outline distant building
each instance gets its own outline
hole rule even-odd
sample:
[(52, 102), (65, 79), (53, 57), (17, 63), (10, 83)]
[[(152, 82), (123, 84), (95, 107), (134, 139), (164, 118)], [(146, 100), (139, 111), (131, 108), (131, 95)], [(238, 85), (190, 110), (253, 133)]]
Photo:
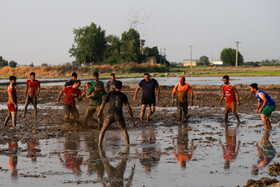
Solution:
[(147, 57), (145, 61), (145, 63), (156, 64), (157, 63), (156, 59), (157, 58), (153, 56), (151, 57)]
[(209, 64), (214, 65), (223, 65), (223, 61), (213, 61)]
[(184, 62), (183, 60), (183, 65), (184, 67), (193, 66), (197, 66), (198, 60), (194, 60), (190, 61), (191, 60), (185, 60)]

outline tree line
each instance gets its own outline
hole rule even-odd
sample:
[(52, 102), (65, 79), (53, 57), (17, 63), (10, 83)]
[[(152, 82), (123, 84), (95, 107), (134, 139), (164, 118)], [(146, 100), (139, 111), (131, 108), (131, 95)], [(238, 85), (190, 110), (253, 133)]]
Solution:
[(149, 47), (144, 47), (145, 43), (145, 40), (141, 40), (139, 32), (132, 28), (122, 33), (121, 38), (115, 35), (110, 35), (106, 36), (105, 30), (104, 30), (99, 26), (92, 22), (89, 26), (81, 27), (83, 28), (73, 29), (74, 37), (74, 42), (69, 50), (70, 56), (75, 58), (78, 63), (86, 65), (103, 64), (118, 64), (126, 62), (136, 62), (140, 63), (145, 62), (147, 57), (155, 57), (157, 63), (169, 65), (169, 63), (163, 55), (159, 54), (158, 47), (156, 46), (151, 48)]
[(1, 56), (0, 57), (0, 68), (5, 67), (3, 66), (8, 66), (13, 67), (13, 68), (17, 66), (17, 62), (13, 61), (13, 60), (9, 62), (10, 61), (6, 60)]

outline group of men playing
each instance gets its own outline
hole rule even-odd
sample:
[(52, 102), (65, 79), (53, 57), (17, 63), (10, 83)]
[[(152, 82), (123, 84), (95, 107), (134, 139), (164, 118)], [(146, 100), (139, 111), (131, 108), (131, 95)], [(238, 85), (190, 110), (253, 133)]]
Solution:
[[(128, 111), (132, 119), (132, 123), (135, 124), (134, 116), (126, 95), (121, 92), (122, 86), (122, 82), (115, 79), (115, 74), (112, 73), (110, 78), (105, 87), (103, 82), (99, 79), (99, 75), (97, 71), (93, 75), (94, 80), (85, 84), (85, 90), (80, 90), (81, 81), (77, 79), (77, 73), (73, 72), (71, 81), (66, 82), (65, 87), (59, 94), (57, 101), (60, 101), (61, 95), (65, 95), (64, 102), (64, 108), (65, 118), (69, 120), (70, 114), (73, 116), (74, 120), (79, 119), (79, 113), (74, 102), (82, 100), (83, 96), (89, 100), (87, 109), (84, 117), (83, 126), (88, 126), (88, 121), (97, 110), (98, 129), (101, 129), (99, 137), (99, 146), (101, 145), (106, 129), (113, 123), (117, 123), (124, 135), (126, 143), (129, 144), (129, 136), (127, 131), (122, 109), (122, 105), (126, 105)], [(158, 83), (155, 79), (151, 78), (149, 73), (144, 73), (144, 80), (141, 80), (135, 91), (133, 98), (134, 102), (141, 87), (142, 89), (141, 110), (140, 121), (143, 122), (145, 114), (146, 107), (149, 106), (150, 110), (147, 116), (147, 120), (150, 120), (151, 115), (155, 112), (156, 101), (158, 103), (160, 96), (160, 88)], [(193, 105), (193, 96), (194, 94), (191, 86), (185, 82), (185, 77), (181, 76), (179, 80), (179, 83), (174, 86), (172, 93), (172, 104), (173, 106), (175, 94), (177, 93), (177, 105), (178, 117), (180, 121), (186, 121), (188, 116), (188, 92), (191, 96), (190, 104)], [(252, 93), (256, 94), (258, 102), (256, 113), (261, 113), (261, 118), (266, 129), (271, 129), (271, 125), (268, 118), (276, 107), (275, 103), (267, 93), (258, 89), (258, 85), (255, 83), (249, 85)], [(218, 104), (219, 106), (226, 96), (225, 115), (225, 121), (228, 121), (228, 112), (233, 112), (239, 124), (240, 121), (236, 109), (236, 104), (240, 105), (238, 93), (234, 85), (229, 83), (229, 76), (225, 75), (223, 78), (224, 84), (221, 98)], [(34, 107), (34, 115), (37, 116), (37, 98), (40, 92), (40, 85), (39, 81), (35, 79), (35, 74), (33, 71), (30, 75), (31, 79), (26, 81), (26, 90), (25, 94), (26, 98), (23, 116), (21, 117), (25, 117), (28, 104), (32, 103)], [(16, 80), (16, 76), (10, 76), (10, 84), (8, 88), (8, 114), (5, 119), (3, 127), (5, 127), (10, 118), (12, 117), (13, 127), (16, 128), (16, 124), (17, 102), (20, 101), (17, 97), (15, 88)], [(107, 114), (104, 120), (102, 120), (102, 112), (107, 102), (108, 106), (109, 105)], [(154, 94), (156, 90), (158, 94)]]

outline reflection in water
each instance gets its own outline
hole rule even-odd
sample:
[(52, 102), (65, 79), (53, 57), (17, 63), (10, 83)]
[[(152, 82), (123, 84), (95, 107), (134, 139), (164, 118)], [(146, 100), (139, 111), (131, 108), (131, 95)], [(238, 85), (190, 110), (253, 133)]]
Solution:
[(274, 158), (276, 154), (276, 151), (272, 144), (271, 144), (269, 140), (270, 134), (270, 130), (265, 130), (264, 134), (261, 140), (261, 148), (258, 144), (258, 141), (256, 144), (258, 152), (258, 157), (257, 164), (255, 165), (253, 165), (252, 172), (254, 174), (258, 174), (258, 169), (261, 169), (266, 167)]
[(143, 147), (142, 149), (142, 153), (140, 154), (137, 149), (135, 150), (137, 155), (138, 155), (141, 165), (145, 167), (145, 172), (148, 173), (151, 171), (151, 168), (157, 166), (159, 163), (161, 155), (161, 152), (158, 148), (156, 144), (155, 130), (154, 126), (153, 128), (142, 130), (142, 139), (141, 143)]
[(178, 127), (178, 131), (177, 146), (177, 150), (173, 141), (173, 148), (174, 146), (173, 153), (176, 159), (180, 164), (182, 169), (185, 169), (186, 167), (186, 163), (192, 159), (193, 153), (195, 148), (193, 144), (193, 140), (191, 141), (191, 145), (189, 148), (188, 144), (189, 140), (188, 135), (188, 125), (186, 124), (180, 124)]
[(221, 141), (220, 139), (219, 142), (222, 148), (223, 152), (223, 156), (225, 161), (224, 166), (225, 169), (230, 169), (230, 163), (236, 160), (239, 151), (240, 145), (240, 141), (238, 141), (237, 148), (236, 147), (236, 133), (239, 127), (239, 123), (235, 128), (231, 127), (228, 127), (228, 125), (226, 122), (225, 127), (225, 132), (226, 142), (224, 146)]
[[(126, 146), (126, 148), (124, 153), (122, 156), (121, 162), (115, 167), (114, 167), (111, 165), (106, 157), (105, 153), (101, 147), (99, 147), (99, 154), (106, 172), (110, 183), (110, 186), (116, 186), (120, 187), (123, 186), (124, 176), (125, 171), (128, 158), (129, 150), (129, 146)], [(131, 174), (130, 175), (127, 181), (128, 181), (127, 185), (125, 186), (131, 186), (135, 170), (135, 164), (132, 168)]]
[(32, 162), (36, 162), (37, 160), (38, 153), (41, 152), (41, 149), (35, 147), (39, 145), (39, 141), (34, 139), (33, 139), (27, 143), (28, 153), (28, 157), (30, 157)]
[(86, 146), (89, 153), (89, 157), (87, 161), (88, 170), (88, 174), (91, 175), (95, 172), (103, 185), (105, 185), (103, 181), (104, 173), (104, 167), (99, 154), (98, 147), (98, 133), (94, 134), (91, 134), (93, 135), (86, 137)]
[(79, 137), (78, 135), (74, 136), (73, 135), (71, 136), (66, 137), (64, 145), (64, 161), (62, 158), (60, 154), (58, 153), (59, 160), (62, 162), (66, 169), (73, 170), (74, 173), (79, 174), (81, 173), (81, 171), (80, 167), (83, 161), (83, 157), (79, 156), (77, 151), (79, 144), (78, 145)]
[(10, 142), (8, 146), (9, 152), (9, 166), (11, 170), (11, 175), (14, 179), (15, 178), (18, 176), (17, 169), (18, 158), (17, 153), (18, 147), (18, 143), (17, 141), (14, 141)]

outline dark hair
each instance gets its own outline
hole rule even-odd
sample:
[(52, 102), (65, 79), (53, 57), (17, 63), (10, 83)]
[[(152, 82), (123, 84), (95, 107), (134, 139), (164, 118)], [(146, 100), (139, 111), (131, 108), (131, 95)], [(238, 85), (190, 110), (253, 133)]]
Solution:
[(10, 81), (18, 79), (14, 76), (10, 76), (9, 79)]
[(229, 76), (227, 75), (226, 75), (222, 77), (224, 78), (222, 79), (226, 79), (229, 80)]
[(98, 72), (94, 72), (93, 75), (95, 77), (99, 78), (99, 76)]
[(144, 77), (146, 75), (150, 76), (150, 74), (148, 73), (144, 73)]
[(113, 73), (111, 73), (111, 76), (115, 76), (115, 74)]
[(73, 72), (72, 75), (72, 77), (76, 77), (77, 79), (77, 75), (78, 76), (76, 72)]
[(91, 86), (93, 85), (89, 82), (85, 83)]
[(33, 75), (35, 78), (35, 72), (31, 72), (30, 75), (31, 77)]
[(253, 83), (249, 86), (252, 87), (254, 89), (258, 90), (258, 84), (257, 83)]
[(115, 83), (115, 87), (120, 90), (122, 87), (122, 82), (120, 81), (116, 81)]
[(75, 79), (74, 84), (78, 83), (82, 83), (81, 82), (80, 80), (76, 80)]

